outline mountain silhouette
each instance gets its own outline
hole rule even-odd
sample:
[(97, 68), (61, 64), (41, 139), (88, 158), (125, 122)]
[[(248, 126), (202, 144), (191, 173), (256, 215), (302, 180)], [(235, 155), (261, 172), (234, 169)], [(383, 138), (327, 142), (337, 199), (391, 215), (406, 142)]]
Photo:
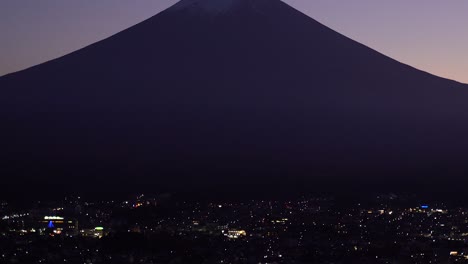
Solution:
[(468, 85), (437, 77), (389, 58), (334, 31), (278, 0), (184, 0), (143, 22), (111, 37), (55, 60), (0, 78), (0, 119), (2, 123), (0, 158), (5, 162), (0, 171), (5, 184), (25, 183), (31, 186), (58, 186), (66, 188), (123, 188), (129, 186), (165, 186), (169, 188), (196, 188), (200, 186), (286, 185), (295, 184), (311, 188), (325, 182), (331, 186), (353, 183), (409, 184), (421, 182), (442, 183), (447, 180), (461, 180), (468, 169), (465, 158), (468, 147)]

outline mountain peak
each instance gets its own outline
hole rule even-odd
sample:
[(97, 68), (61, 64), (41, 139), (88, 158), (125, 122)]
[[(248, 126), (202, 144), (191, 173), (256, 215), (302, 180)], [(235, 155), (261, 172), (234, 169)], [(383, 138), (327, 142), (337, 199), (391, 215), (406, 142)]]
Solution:
[(182, 0), (175, 4), (170, 10), (176, 11), (185, 10), (196, 11), (206, 13), (218, 14), (227, 12), (238, 7), (248, 5), (254, 7), (261, 3), (262, 4), (269, 2), (280, 1), (278, 0)]
[(263, 185), (275, 181), (282, 184), (313, 186), (322, 180), (330, 181), (331, 187), (336, 188), (336, 182), (369, 182), (373, 180), (381, 186), (400, 178), (402, 185), (408, 185), (408, 176), (421, 175), (415, 182), (435, 180), (438, 172), (442, 183), (460, 180), (460, 175), (467, 171), (468, 124), (460, 121), (468, 119), (468, 87), (435, 77), (397, 62), (326, 27), (279, 0), (182, 0), (165, 12), (105, 40), (45, 64), (0, 78), (0, 149), (2, 186), (16, 186), (25, 182), (39, 182), (47, 185), (36, 189), (43, 189), (61, 183), (55, 179), (80, 178), (74, 188), (89, 188), (89, 180), (100, 183), (117, 182), (127, 189), (132, 183), (153, 186), (186, 186), (197, 188), (219, 183), (228, 184), (235, 182)]

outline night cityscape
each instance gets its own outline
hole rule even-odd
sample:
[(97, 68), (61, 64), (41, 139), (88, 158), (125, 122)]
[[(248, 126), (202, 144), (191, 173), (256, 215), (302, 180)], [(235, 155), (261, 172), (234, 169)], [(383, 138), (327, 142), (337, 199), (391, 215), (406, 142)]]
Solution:
[(1, 263), (207, 263), (468, 263), (468, 208), (454, 207), (442, 204), (417, 204), (415, 197), (391, 194), (377, 196), (362, 203), (346, 203), (330, 197), (318, 198), (303, 198), (287, 201), (252, 200), (243, 202), (185, 202), (168, 195), (148, 196), (142, 194), (127, 200), (90, 202), (80, 197), (66, 197), (60, 201), (48, 202), (36, 201), (27, 208), (19, 209), (6, 202), (1, 203), (0, 247)]
[(19, 0), (0, 0), (0, 264), (121, 264), (349, 264), (441, 264), (468, 263), (468, 161), (468, 1), (285, 0), (101, 0), (97, 1)]

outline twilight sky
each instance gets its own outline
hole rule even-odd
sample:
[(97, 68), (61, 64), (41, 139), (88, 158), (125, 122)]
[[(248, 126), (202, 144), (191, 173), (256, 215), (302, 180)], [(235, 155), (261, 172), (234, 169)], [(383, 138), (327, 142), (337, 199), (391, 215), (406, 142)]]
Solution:
[[(468, 15), (468, 0), (441, 1), (437, 0), (355, 0), (351, 1), (339, 0), (283, 0), (286, 2), (331, 28), (347, 36), (400, 61), (440, 76), (468, 83)], [(0, 75), (23, 69), (42, 62), (58, 57), (107, 37), (146, 19), (178, 1), (176, 0), (141, 0), (135, 1), (119, 0), (0, 0)]]

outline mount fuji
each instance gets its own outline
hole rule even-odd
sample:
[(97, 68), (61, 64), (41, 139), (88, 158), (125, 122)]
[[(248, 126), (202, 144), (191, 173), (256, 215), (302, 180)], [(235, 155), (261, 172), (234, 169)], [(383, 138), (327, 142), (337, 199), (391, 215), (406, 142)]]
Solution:
[(449, 180), (461, 181), (468, 170), (466, 159), (468, 144), (468, 85), (437, 77), (389, 58), (328, 28), (279, 0), (183, 0), (168, 9), (145, 21), (111, 37), (55, 60), (0, 78), (0, 119), (2, 123), (0, 156), (4, 164), (0, 169), (5, 186), (22, 183), (31, 186), (55, 186), (92, 189), (103, 184), (111, 189), (135, 186), (164, 186), (168, 188), (196, 188), (200, 186), (299, 185), (309, 188), (321, 185), (334, 186), (356, 183), (382, 184), (443, 183)]

